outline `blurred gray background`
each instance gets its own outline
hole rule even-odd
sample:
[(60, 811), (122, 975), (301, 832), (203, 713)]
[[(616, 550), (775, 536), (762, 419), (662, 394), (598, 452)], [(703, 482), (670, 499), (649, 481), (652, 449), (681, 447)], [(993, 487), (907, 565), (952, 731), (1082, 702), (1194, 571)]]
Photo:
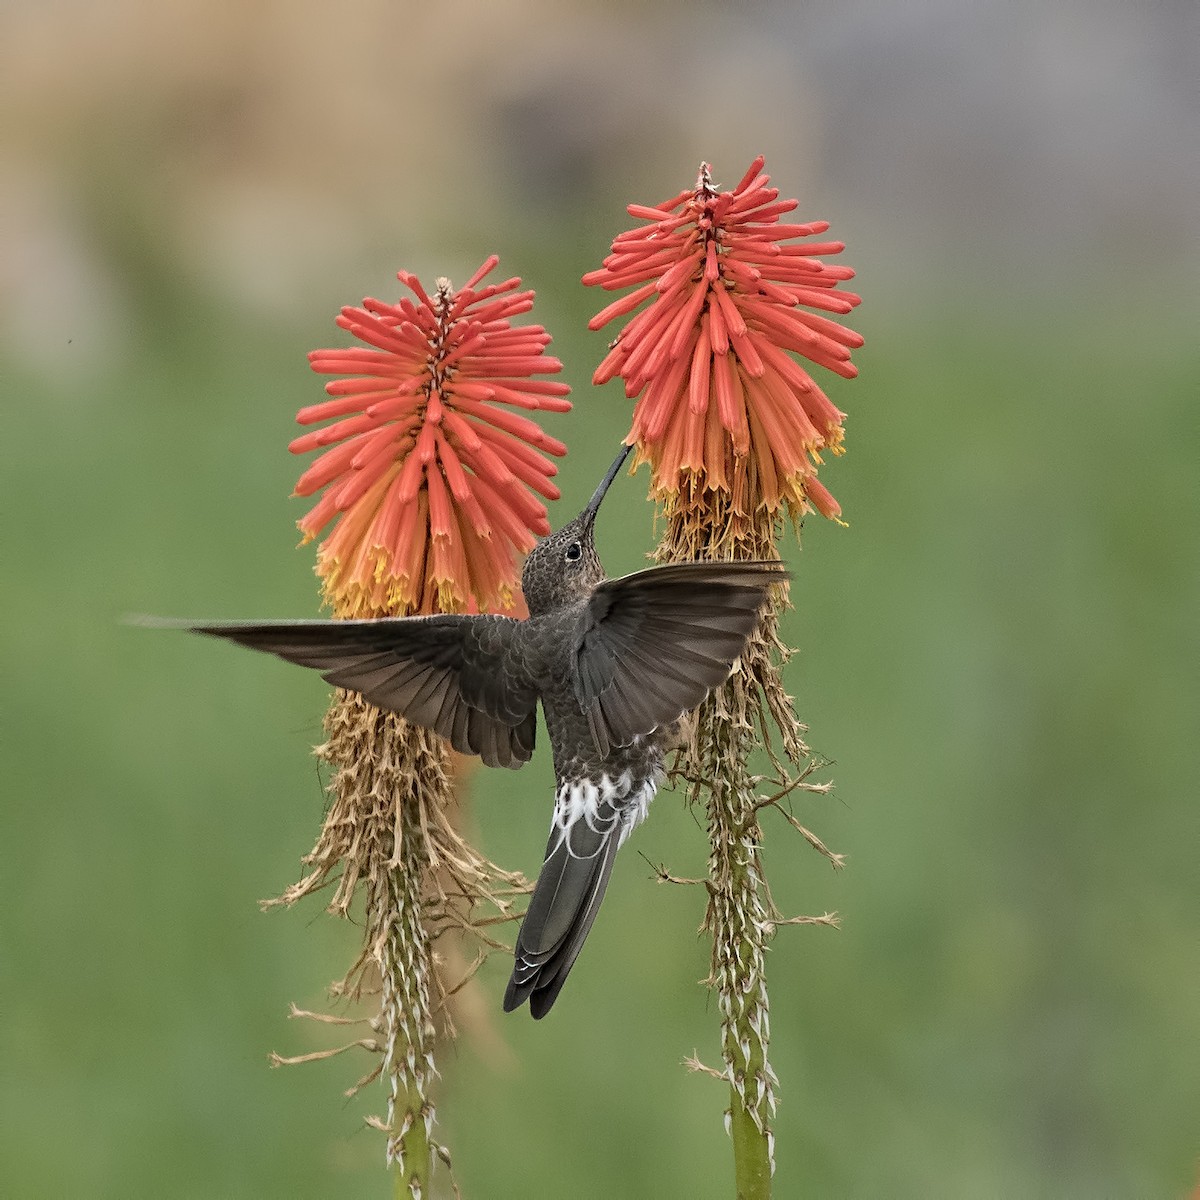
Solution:
[[(802, 219), (829, 218), (859, 276), (860, 379), (822, 381), (848, 418), (847, 455), (822, 469), (851, 526), (806, 522), (787, 636), (800, 649), (787, 678), (837, 789), (796, 812), (849, 861), (839, 876), (777, 822), (766, 827), (771, 886), (788, 912), (840, 911), (843, 930), (785, 930), (770, 953), (780, 1197), (1185, 1196), (1200, 1154), (1200, 912), (1197, 901), (1197, 367), (1200, 11), (1193, 2), (704, 4), (279, 2), (57, 3), (0, 6), (0, 350), (9, 433), (2, 439), (4, 807), (0, 808), (0, 1181), (12, 1196), (386, 1196), (379, 1136), (361, 1125), (383, 1097), (341, 1098), (366, 1060), (269, 1071), (265, 1056), (329, 1045), (324, 1033), (284, 1019), (289, 1000), (313, 1009), (353, 955), (358, 931), (309, 907), (262, 916), (254, 903), (291, 882), (321, 820), (323, 786), (311, 757), (327, 690), (315, 678), (256, 657), (119, 625), (130, 610), (202, 616), (313, 615), (312, 548), (295, 551), (293, 412), (322, 394), (304, 352), (345, 340), (331, 322), (340, 304), (398, 295), (397, 267), (463, 280), (490, 251), (535, 289), (577, 406), (545, 424), (568, 443), (557, 525), (588, 495), (630, 419), (620, 388), (589, 386), (607, 337), (584, 328), (606, 297), (578, 285), (627, 222), (624, 203), (660, 201), (692, 183), (700, 158), (730, 187), (757, 153)], [(682, 1057), (719, 1058), (698, 894), (657, 885), (639, 851), (684, 876), (702, 872), (705, 842), (695, 816), (667, 793), (618, 866), (608, 902), (563, 1000), (545, 1023), (494, 1017), (506, 1047), (467, 1041), (444, 1056), (441, 1124), (465, 1196), (726, 1196), (733, 1188), (721, 1086), (679, 1068)], [(535, 871), (549, 815), (549, 762), (515, 775), (478, 772), (471, 804), (484, 848), (505, 865)], [(618, 486), (599, 533), (609, 572), (637, 569), (655, 540), (643, 475)], [(496, 1011), (506, 969), (498, 958), (479, 976)]]

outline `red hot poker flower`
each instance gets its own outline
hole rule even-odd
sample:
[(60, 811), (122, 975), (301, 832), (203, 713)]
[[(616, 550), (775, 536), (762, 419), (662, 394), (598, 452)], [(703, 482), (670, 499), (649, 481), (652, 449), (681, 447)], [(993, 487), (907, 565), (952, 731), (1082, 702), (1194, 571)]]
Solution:
[(841, 253), (842, 242), (784, 244), (826, 232), (829, 223), (779, 224), (780, 217), (798, 207), (795, 200), (779, 200), (758, 157), (733, 191), (716, 192), (708, 164), (702, 164), (697, 186), (658, 206), (629, 205), (627, 212), (647, 223), (618, 235), (602, 268), (583, 276), (583, 283), (615, 290), (637, 285), (635, 290), (602, 310), (588, 324), (593, 330), (650, 302), (623, 329), (593, 377), (596, 385), (620, 375), (630, 398), (638, 396), (630, 437), (641, 461), (651, 462), (654, 488), (662, 494), (679, 493), (682, 477), (691, 477), (700, 488), (730, 492), (736, 511), (814, 508), (835, 519), (841, 508), (815, 476), (821, 449), (841, 454), (843, 416), (788, 350), (849, 379), (857, 374), (849, 353), (864, 343), (856, 332), (808, 308), (844, 316), (860, 303), (860, 296), (835, 289), (855, 274), (851, 268), (824, 263), (819, 256)]
[(569, 411), (568, 385), (530, 377), (560, 372), (561, 362), (543, 353), (551, 339), (541, 326), (511, 327), (511, 318), (532, 309), (533, 291), (519, 291), (519, 278), (479, 287), (499, 261), (492, 255), (460, 290), (441, 278), (431, 298), (415, 275), (402, 271), (397, 276), (414, 295), (392, 304), (367, 298), (361, 308), (345, 307), (336, 322), (367, 346), (311, 351), (310, 363), (317, 373), (355, 375), (331, 381), (324, 389), (333, 399), (301, 410), (296, 418), (302, 426), (337, 417), (335, 422), (295, 439), (288, 448), (295, 454), (330, 446), (300, 477), (294, 493), (305, 497), (325, 487), (321, 500), (297, 523), (308, 541), (337, 520), (318, 552), (317, 572), (323, 577), (326, 600), (341, 617), (512, 607), (517, 556), (550, 530), (544, 505), (532, 493), (554, 500), (560, 495), (550, 480), (558, 468), (539, 451), (561, 457), (566, 446), (511, 409)]

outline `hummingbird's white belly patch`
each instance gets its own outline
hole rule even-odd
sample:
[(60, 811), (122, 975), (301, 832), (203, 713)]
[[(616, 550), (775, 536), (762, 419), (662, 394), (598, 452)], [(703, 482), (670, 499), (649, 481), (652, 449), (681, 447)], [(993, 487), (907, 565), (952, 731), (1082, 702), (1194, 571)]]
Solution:
[(556, 851), (564, 844), (572, 858), (593, 858), (600, 852), (614, 828), (618, 829), (618, 846), (622, 845), (633, 830), (645, 819), (661, 778), (659, 771), (635, 787), (631, 772), (627, 770), (616, 777), (603, 773), (597, 781), (586, 778), (564, 780), (557, 791), (551, 826), (552, 844), (547, 855)]

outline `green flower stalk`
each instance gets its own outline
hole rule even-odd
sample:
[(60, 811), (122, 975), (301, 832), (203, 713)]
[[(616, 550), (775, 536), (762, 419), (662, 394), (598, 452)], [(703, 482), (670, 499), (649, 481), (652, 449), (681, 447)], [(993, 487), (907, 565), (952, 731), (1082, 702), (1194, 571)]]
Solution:
[[(324, 494), (299, 524), (308, 541), (335, 521), (317, 553), (325, 600), (339, 619), (514, 610), (518, 557), (550, 530), (541, 497), (557, 498), (554, 464), (542, 454), (563, 455), (565, 447), (513, 409), (566, 411), (566, 385), (532, 377), (560, 371), (561, 363), (543, 353), (550, 339), (540, 326), (513, 327), (510, 319), (531, 309), (533, 292), (519, 291), (520, 279), (481, 285), (498, 261), (490, 257), (461, 290), (440, 279), (431, 297), (408, 272), (398, 276), (414, 295), (391, 304), (369, 299), (343, 311), (337, 323), (365, 345), (311, 354), (314, 370), (341, 376), (326, 385), (330, 400), (299, 412), (305, 426), (333, 420), (290, 444), (295, 453), (325, 448), (296, 485), (299, 495)], [(325, 719), (326, 742), (316, 752), (332, 769), (330, 808), (302, 879), (275, 902), (287, 904), (334, 884), (330, 911), (345, 916), (361, 902), (365, 938), (359, 955), (334, 992), (353, 1001), (376, 1000), (368, 1035), (336, 1049), (276, 1062), (296, 1062), (362, 1047), (380, 1056), (350, 1093), (382, 1076), (387, 1086), (386, 1115), (369, 1121), (384, 1132), (397, 1196), (428, 1198), (435, 1158), (450, 1159), (435, 1139), (436, 1042), (455, 1033), (449, 1004), (497, 942), (487, 932), (494, 923), (514, 918), (513, 899), (529, 890), (522, 876), (497, 868), (464, 839), (454, 762), (444, 739), (339, 688)], [(453, 943), (466, 933), (479, 949), (469, 965)]]
[[(821, 313), (848, 314), (861, 300), (837, 287), (854, 272), (821, 259), (844, 249), (841, 243), (807, 241), (829, 229), (827, 223), (780, 224), (780, 217), (798, 207), (771, 187), (758, 157), (734, 190), (718, 192), (704, 163), (695, 186), (659, 205), (627, 208), (642, 224), (618, 236), (602, 266), (583, 281), (609, 289), (635, 288), (592, 318), (593, 330), (638, 308), (593, 376), (598, 385), (619, 375), (630, 398), (638, 397), (628, 441), (651, 470), (651, 493), (662, 508), (665, 527), (655, 555), (657, 561), (778, 559), (784, 523), (814, 509), (836, 521), (841, 508), (816, 476), (824, 452), (842, 454), (843, 416), (792, 353), (852, 379), (851, 350), (863, 344), (861, 336)], [(786, 585), (778, 585), (756, 633), (729, 681), (700, 707), (676, 769), (707, 814), (710, 848), (706, 929), (714, 940), (709, 984), (718, 992), (724, 1079), (731, 1089), (727, 1125), (733, 1139), (737, 1196), (743, 1200), (769, 1197), (774, 1166), (774, 1121), (777, 1081), (769, 1059), (769, 1006), (764, 962), (767, 943), (782, 923), (836, 924), (833, 916), (782, 918), (772, 902), (762, 866), (760, 811), (775, 806), (836, 868), (842, 861), (779, 805), (794, 790), (828, 791), (828, 785), (811, 782), (814, 763), (780, 673), (789, 653), (778, 637), (778, 616), (787, 602)], [(750, 755), (759, 745), (766, 748), (770, 775), (754, 774)]]

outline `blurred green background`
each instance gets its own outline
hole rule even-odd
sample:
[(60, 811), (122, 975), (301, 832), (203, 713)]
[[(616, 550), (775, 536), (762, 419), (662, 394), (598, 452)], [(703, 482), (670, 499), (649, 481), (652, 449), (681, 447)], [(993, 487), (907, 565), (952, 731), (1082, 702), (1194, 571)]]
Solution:
[[(2, 462), (5, 803), (0, 811), (0, 1193), (16, 1197), (388, 1196), (380, 1136), (362, 1124), (384, 1097), (342, 1098), (366, 1059), (269, 1071), (267, 1052), (301, 1053), (331, 1044), (324, 1031), (286, 1020), (288, 1002), (317, 1009), (356, 951), (357, 930), (309, 905), (263, 916), (255, 903), (295, 880), (325, 803), (313, 758), (327, 691), (315, 676), (224, 647), (120, 624), (126, 612), (218, 617), (315, 614), (311, 548), (296, 551), (292, 414), (321, 395), (304, 352), (343, 341), (330, 318), (365, 294), (395, 298), (397, 267), (463, 280), (491, 250), (532, 287), (574, 390), (575, 412), (545, 422), (570, 445), (556, 525), (588, 496), (629, 419), (620, 390), (589, 387), (606, 339), (583, 328), (603, 299), (577, 284), (626, 222), (621, 205), (677, 193), (706, 156), (729, 187), (757, 152), (804, 218), (829, 217), (859, 275), (860, 379), (828, 383), (848, 419), (848, 453), (821, 473), (847, 512), (848, 530), (811, 518), (796, 549), (789, 683), (837, 790), (796, 810), (849, 864), (839, 875), (776, 820), (767, 819), (767, 862), (774, 894), (788, 912), (839, 911), (844, 928), (784, 930), (770, 952), (774, 1065), (781, 1079), (777, 1196), (998, 1197), (1185, 1196), (1200, 1154), (1200, 928), (1197, 795), (1197, 271), (1198, 117), (1186, 45), (1191, 6), (959, 4), (906, 9), (880, 4), (631, 6), (185, 3), (5, 7), (1, 14), (0, 351), (7, 417)], [(703, 870), (705, 836), (678, 798), (665, 793), (619, 864), (605, 908), (563, 999), (544, 1023), (498, 1013), (506, 964), (492, 960), (480, 977), (509, 1054), (461, 1043), (444, 1054), (440, 1127), (467, 1197), (731, 1196), (721, 1085), (681, 1069), (683, 1057), (720, 1058), (697, 891), (656, 885), (643, 855), (686, 877)], [(537, 870), (552, 783), (546, 755), (519, 774), (479, 772), (472, 800), (484, 848), (504, 865)], [(643, 474), (613, 492), (599, 534), (609, 572), (637, 569), (654, 538)]]

